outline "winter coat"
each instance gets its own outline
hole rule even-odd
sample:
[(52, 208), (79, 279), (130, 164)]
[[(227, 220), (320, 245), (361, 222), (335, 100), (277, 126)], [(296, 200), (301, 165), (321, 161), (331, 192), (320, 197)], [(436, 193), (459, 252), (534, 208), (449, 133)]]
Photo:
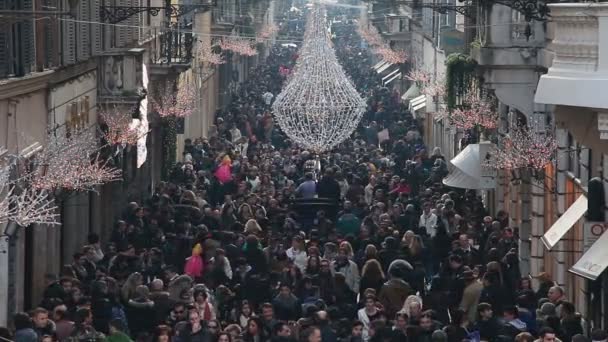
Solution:
[(160, 324), (164, 321), (171, 311), (175, 303), (176, 302), (169, 298), (169, 292), (152, 292), (150, 295), (150, 300), (154, 301), (155, 320), (156, 324)]
[(338, 272), (343, 274), (345, 278), (346, 283), (353, 292), (359, 293), (359, 287), (360, 277), (358, 267), (356, 263), (348, 259), (348, 263), (344, 266), (339, 266), (336, 262), (332, 262), (332, 268), (334, 272)]
[(126, 308), (127, 317), (130, 331), (133, 336), (138, 336), (140, 333), (153, 331), (155, 327), (156, 312), (154, 309), (154, 302), (150, 300), (130, 300)]
[(394, 278), (385, 283), (381, 288), (378, 298), (385, 310), (387, 317), (394, 317), (397, 312), (401, 309), (407, 297), (414, 294), (413, 290), (408, 283), (400, 279)]

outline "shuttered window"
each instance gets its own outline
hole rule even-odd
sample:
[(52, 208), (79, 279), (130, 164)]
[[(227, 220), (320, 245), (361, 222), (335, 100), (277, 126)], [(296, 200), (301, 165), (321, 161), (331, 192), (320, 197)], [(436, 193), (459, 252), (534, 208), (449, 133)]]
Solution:
[[(90, 40), (92, 44), (92, 55), (99, 55), (103, 50), (103, 26), (99, 24), (92, 24), (90, 32), (91, 36)], [(100, 14), (100, 9), (102, 4), (102, 0), (89, 0), (92, 6), (91, 11), (91, 17), (93, 22), (97, 23), (101, 22)]]
[[(76, 23), (72, 21), (61, 21), (61, 40), (62, 44), (61, 53), (61, 63), (63, 66), (70, 65), (75, 63), (77, 59), (76, 52), (76, 44), (77, 40), (76, 31)], [(62, 0), (62, 8), (69, 8), (67, 0)]]
[[(23, 63), (22, 67), (23, 72), (21, 75), (21, 68), (18, 69), (19, 77), (35, 71), (35, 56), (34, 19), (30, 20), (25, 20), (21, 21), (17, 24), (19, 27), (21, 40), (15, 42), (17, 47), (21, 46), (22, 49), (20, 59), (17, 63)], [(21, 0), (21, 9), (27, 11), (34, 11), (33, 0)]]
[(91, 55), (91, 47), (90, 30), (91, 24), (87, 22), (92, 20), (91, 16), (92, 10), (90, 1), (79, 1), (78, 6), (78, 20), (81, 21), (77, 24), (78, 30), (78, 42), (77, 46), (78, 50), (78, 61), (83, 61), (88, 59)]
[[(9, 52), (9, 40), (10, 26), (6, 25), (3, 29), (0, 30), (0, 78), (8, 77), (9, 71), (9, 62), (10, 64), (9, 57), (10, 53)], [(7, 9), (8, 1), (6, 0), (0, 0), (0, 9)]]

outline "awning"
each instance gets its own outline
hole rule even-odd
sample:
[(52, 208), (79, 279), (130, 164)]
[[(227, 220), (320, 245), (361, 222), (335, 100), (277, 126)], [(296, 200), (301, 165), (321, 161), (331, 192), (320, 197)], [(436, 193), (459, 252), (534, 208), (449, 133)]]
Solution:
[(378, 74), (380, 74), (387, 70), (387, 69), (393, 65), (392, 63), (386, 63), (381, 66), (381, 67), (376, 70)]
[(414, 98), (420, 95), (420, 91), (418, 87), (417, 88), (416, 83), (412, 83), (412, 84), (405, 93), (401, 96), (401, 100), (404, 101)]
[(426, 107), (426, 95), (421, 95), (417, 97), (412, 99), (409, 103), (409, 109), (413, 116), (416, 117), (416, 111), (420, 110)]
[(382, 81), (383, 85), (386, 85), (391, 82), (396, 78), (402, 75), (401, 74), (399, 71), (399, 68), (396, 68), (396, 69), (392, 71), (388, 74), (382, 78)]
[(374, 70), (378, 70), (381, 66), (387, 63), (388, 62), (386, 62), (383, 60), (381, 60), (381, 61), (377, 63), (377, 64), (372, 67)]
[(541, 238), (541, 240), (550, 251), (559, 241), (586, 212), (587, 210), (587, 197), (582, 194), (550, 228)]
[(401, 77), (403, 75), (400, 72), (396, 74), (389, 79), (384, 83), (384, 87), (385, 86), (389, 84), (396, 79)]
[(449, 175), (442, 181), (446, 185), (452, 187), (477, 190), (484, 189), (491, 189), (495, 188), (496, 182), (495, 183), (496, 176), (495, 171), (484, 165), (492, 144), (488, 142), (477, 144), (470, 144), (450, 161), (449, 170)]
[(608, 231), (603, 233), (600, 237), (569, 270), (571, 272), (578, 275), (595, 281), (608, 266)]

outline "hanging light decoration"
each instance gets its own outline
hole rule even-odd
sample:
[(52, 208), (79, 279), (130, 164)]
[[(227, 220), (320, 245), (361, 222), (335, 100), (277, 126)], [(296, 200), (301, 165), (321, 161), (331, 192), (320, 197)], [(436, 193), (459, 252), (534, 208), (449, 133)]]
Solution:
[(251, 39), (241, 38), (234, 36), (229, 37), (221, 39), (220, 44), (220, 49), (225, 50), (231, 51), (237, 54), (249, 57), (257, 55), (258, 53), (257, 49), (254, 47), (254, 43)]
[(38, 224), (59, 225), (59, 217), (57, 208), (54, 201), (45, 190), (37, 190), (28, 186), (19, 193), (17, 193), (17, 186), (5, 184), (0, 184), (0, 214), (0, 224), (6, 223), (10, 221), (14, 222), (23, 227), (29, 226), (32, 224)]
[(36, 168), (32, 172), (29, 178), (30, 185), (33, 189), (51, 191), (62, 189), (69, 191), (94, 191), (96, 186), (115, 181), (121, 180), (121, 170), (108, 165), (106, 161), (101, 160), (99, 155), (96, 135), (94, 130), (87, 128), (71, 130), (68, 134), (62, 130), (54, 130), (49, 133), (47, 146), (35, 159)]
[(288, 83), (277, 97), (273, 106), (273, 113), (278, 124), (288, 137), (301, 146), (317, 153), (331, 149), (348, 138), (356, 128), (366, 107), (365, 102), (358, 93), (338, 62), (329, 36), (325, 11), (318, 6), (314, 6), (309, 13), (303, 42), (293, 74)]

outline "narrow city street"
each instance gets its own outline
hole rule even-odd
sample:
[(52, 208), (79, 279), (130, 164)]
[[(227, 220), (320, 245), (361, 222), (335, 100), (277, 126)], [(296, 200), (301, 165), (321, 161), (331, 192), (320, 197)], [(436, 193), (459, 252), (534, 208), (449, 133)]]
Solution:
[(608, 342), (608, 282), (604, 270), (608, 267), (605, 174), (608, 163), (608, 105), (607, 22), (605, 1), (499, 0), (250, 0), (46, 1), (0, 0), (0, 127), (0, 342), (106, 341), (111, 342), (556, 342)]

